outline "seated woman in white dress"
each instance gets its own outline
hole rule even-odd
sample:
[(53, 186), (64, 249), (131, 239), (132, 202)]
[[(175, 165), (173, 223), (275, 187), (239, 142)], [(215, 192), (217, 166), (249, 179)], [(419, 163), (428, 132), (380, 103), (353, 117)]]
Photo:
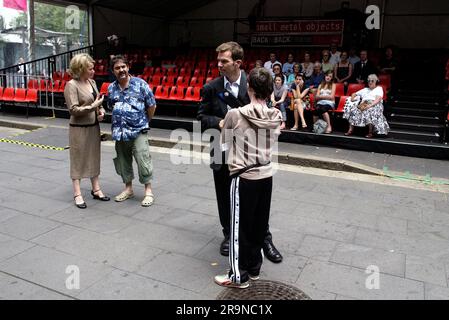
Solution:
[(343, 118), (347, 119), (349, 123), (349, 130), (344, 134), (347, 136), (352, 135), (354, 127), (362, 127), (369, 126), (369, 131), (365, 138), (373, 138), (373, 129), (377, 135), (387, 135), (389, 130), (389, 126), (383, 113), (383, 106), (382, 101), (384, 93), (382, 87), (378, 86), (379, 80), (375, 74), (368, 75), (368, 87), (358, 91), (351, 96), (351, 99), (348, 99), (345, 104)]

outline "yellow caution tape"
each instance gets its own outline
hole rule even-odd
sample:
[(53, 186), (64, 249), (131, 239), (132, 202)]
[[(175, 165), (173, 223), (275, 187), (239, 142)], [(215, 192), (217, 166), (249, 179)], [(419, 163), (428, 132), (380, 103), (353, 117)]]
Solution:
[(59, 151), (63, 151), (69, 148), (68, 146), (66, 147), (59, 147), (44, 145), (27, 142), (16, 140), (4, 139), (0, 139), (0, 142), (8, 143), (26, 146), (27, 147), (39, 148), (41, 149)]

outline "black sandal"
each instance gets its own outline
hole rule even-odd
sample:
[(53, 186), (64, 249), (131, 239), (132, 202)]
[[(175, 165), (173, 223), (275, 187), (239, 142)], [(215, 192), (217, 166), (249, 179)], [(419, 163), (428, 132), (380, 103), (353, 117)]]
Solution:
[[(86, 209), (87, 207), (86, 203), (84, 202), (80, 204), (77, 204), (75, 200), (75, 203), (76, 207), (80, 208), (81, 209)], [(79, 195), (75, 195), (74, 198), (74, 200), (78, 197), (82, 196), (80, 193)]]
[(91, 190), (91, 194), (93, 197), (93, 199), (103, 201), (110, 201), (110, 198), (106, 196), (100, 197), (95, 194), (97, 192), (101, 191), (101, 189), (95, 191)]

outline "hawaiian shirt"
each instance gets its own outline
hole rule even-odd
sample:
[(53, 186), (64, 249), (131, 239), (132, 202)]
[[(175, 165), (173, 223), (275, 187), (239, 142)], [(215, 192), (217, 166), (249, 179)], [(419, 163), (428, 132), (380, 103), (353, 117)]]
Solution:
[(153, 94), (147, 83), (142, 79), (135, 77), (130, 77), (129, 86), (122, 90), (117, 80), (111, 83), (108, 88), (108, 105), (112, 112), (112, 139), (115, 141), (127, 141), (135, 139), (144, 130), (149, 128), (149, 122), (147, 114), (147, 108), (157, 105)]

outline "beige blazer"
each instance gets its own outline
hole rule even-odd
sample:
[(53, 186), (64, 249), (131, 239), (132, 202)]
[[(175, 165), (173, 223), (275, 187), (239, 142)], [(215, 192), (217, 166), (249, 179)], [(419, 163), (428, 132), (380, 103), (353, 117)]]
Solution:
[[(80, 86), (78, 81), (72, 79), (65, 85), (64, 95), (67, 107), (71, 116), (70, 119), (70, 124), (83, 125), (88, 125), (96, 123), (96, 114), (101, 110), (104, 112), (103, 106), (97, 106), (94, 102), (94, 97), (90, 91)], [(89, 81), (92, 85), (98, 97), (99, 93), (95, 81), (91, 79)]]

